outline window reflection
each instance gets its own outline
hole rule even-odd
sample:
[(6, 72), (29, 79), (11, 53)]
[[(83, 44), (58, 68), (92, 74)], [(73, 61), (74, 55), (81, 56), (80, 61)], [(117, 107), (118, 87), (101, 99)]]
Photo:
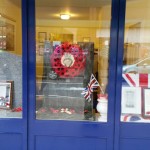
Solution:
[[(149, 122), (149, 117), (148, 113), (146, 116), (146, 111), (145, 111), (149, 106), (145, 101), (147, 100), (147, 96), (146, 96), (149, 91), (150, 86), (149, 85), (150, 63), (150, 45), (149, 30), (150, 32), (149, 25), (149, 4), (150, 2), (147, 0), (135, 0), (133, 1), (127, 1), (126, 14), (125, 30), (124, 51), (122, 76), (123, 80), (122, 85), (122, 108), (121, 121), (128, 122)], [(132, 108), (132, 109), (125, 111), (125, 100), (128, 107)], [(128, 93), (126, 90), (128, 87)], [(132, 107), (134, 102), (134, 106), (136, 107)]]
[(21, 118), (22, 116), (22, 31), (21, 12), (21, 0), (16, 1), (10, 0), (0, 0), (0, 118)]
[[(107, 102), (108, 66), (109, 45), (110, 33), (110, 23), (111, 1), (103, 2), (94, 0), (93, 2), (87, 0), (85, 5), (85, 1), (77, 0), (78, 4), (73, 1), (70, 1), (69, 8), (69, 12), (66, 12), (65, 1), (59, 2), (57, 0), (41, 4), (39, 0), (36, 0), (36, 83), (36, 118), (47, 120), (53, 119), (68, 120), (77, 120), (102, 121), (107, 122)], [(68, 13), (70, 15), (70, 19), (66, 20), (61, 20), (59, 15)], [(105, 112), (97, 107), (98, 103), (100, 103), (104, 101)]]

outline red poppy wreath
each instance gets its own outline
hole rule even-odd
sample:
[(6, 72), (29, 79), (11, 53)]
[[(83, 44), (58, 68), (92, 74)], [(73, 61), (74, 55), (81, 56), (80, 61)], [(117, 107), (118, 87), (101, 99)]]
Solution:
[(84, 70), (85, 66), (86, 58), (84, 54), (83, 55), (83, 51), (79, 45), (75, 44), (64, 43), (59, 46), (56, 47), (53, 53), (50, 57), (50, 62), (54, 71), (59, 77), (63, 78), (67, 78), (71, 77), (71, 78), (79, 75)]

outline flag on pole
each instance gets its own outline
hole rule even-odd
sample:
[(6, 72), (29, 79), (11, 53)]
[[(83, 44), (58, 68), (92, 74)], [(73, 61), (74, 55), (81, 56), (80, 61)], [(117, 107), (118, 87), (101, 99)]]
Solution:
[(87, 100), (91, 101), (90, 94), (91, 96), (90, 90), (89, 92), (88, 88), (85, 88), (82, 92), (81, 94), (85, 96), (83, 97)]
[(150, 87), (150, 74), (134, 74), (129, 73), (125, 74), (122, 74), (123, 80), (122, 79), (122, 83), (124, 86), (139, 87)]
[(98, 82), (92, 73), (90, 80), (90, 81), (87, 86), (81, 94), (84, 95), (85, 99), (89, 101), (91, 101), (91, 97), (90, 97), (93, 91), (93, 89), (98, 88), (96, 87), (100, 87), (99, 83)]

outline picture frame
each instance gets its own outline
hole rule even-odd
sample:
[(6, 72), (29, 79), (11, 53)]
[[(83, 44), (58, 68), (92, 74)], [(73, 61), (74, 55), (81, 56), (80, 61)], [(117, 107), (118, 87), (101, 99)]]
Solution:
[(0, 50), (9, 51), (15, 51), (16, 41), (16, 21), (13, 19), (3, 14), (1, 14), (1, 17), (0, 24), (2, 24), (2, 26), (0, 26)]
[(0, 81), (0, 109), (11, 109), (12, 107), (13, 93), (13, 86), (14, 82), (12, 81)]
[(140, 114), (141, 116), (142, 112), (142, 102), (141, 98), (142, 100), (141, 95), (141, 87), (122, 87), (122, 99), (121, 103), (122, 101), (121, 106), (122, 110), (121, 113), (124, 114)]
[(44, 43), (46, 39), (47, 41), (47, 33), (45, 32), (38, 32), (38, 41), (42, 43), (43, 41)]
[(143, 118), (150, 118), (150, 88), (143, 88), (143, 101), (142, 114)]

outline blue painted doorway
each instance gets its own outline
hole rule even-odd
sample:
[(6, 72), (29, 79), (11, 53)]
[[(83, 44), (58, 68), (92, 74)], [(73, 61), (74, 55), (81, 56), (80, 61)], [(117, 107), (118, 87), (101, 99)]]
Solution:
[[(149, 113), (148, 115), (149, 110), (147, 102), (149, 101), (149, 96), (147, 95), (149, 92), (149, 76), (150, 70), (148, 69), (150, 57), (149, 56), (149, 38), (146, 37), (149, 32), (148, 21), (149, 15), (146, 11), (149, 6), (149, 2), (140, 0), (141, 1), (135, 1), (121, 0), (120, 2), (119, 25), (118, 52), (117, 65), (118, 63), (117, 72), (116, 102), (115, 127), (115, 150), (140, 150), (145, 149), (143, 150), (148, 150), (150, 145), (149, 142), (150, 136)], [(132, 80), (127, 80), (130, 78)], [(144, 64), (146, 65), (144, 68)], [(134, 83), (132, 82), (134, 79)], [(129, 104), (131, 101), (131, 105)]]
[[(112, 150), (114, 146), (114, 128), (115, 123), (114, 119), (115, 115), (115, 78), (117, 45), (119, 1), (115, 0), (104, 2), (106, 1), (80, 1), (50, 1), (28, 0), (28, 42), (29, 80), (28, 84), (29, 98), (29, 126), (28, 130), (29, 138), (28, 149), (30, 150), (69, 149), (77, 149)], [(98, 99), (101, 103), (101, 98), (104, 103), (104, 113), (100, 112), (98, 108)], [(61, 16), (66, 18), (62, 19)]]
[(27, 150), (27, 1), (23, 0), (21, 3), (21, 1), (1, 0), (0, 3), (0, 61), (0, 118), (0, 150), (8, 150), (12, 149), (19, 150)]
[(149, 150), (150, 128), (149, 123), (150, 118), (149, 95), (150, 95), (149, 84), (149, 53), (149, 7), (150, 5), (148, 0), (109, 0), (105, 1), (99, 0), (71, 0), (67, 1), (51, 0), (1, 0), (0, 3), (0, 109), (0, 149), (5, 150), (41, 150), (58, 149), (115, 150)]

